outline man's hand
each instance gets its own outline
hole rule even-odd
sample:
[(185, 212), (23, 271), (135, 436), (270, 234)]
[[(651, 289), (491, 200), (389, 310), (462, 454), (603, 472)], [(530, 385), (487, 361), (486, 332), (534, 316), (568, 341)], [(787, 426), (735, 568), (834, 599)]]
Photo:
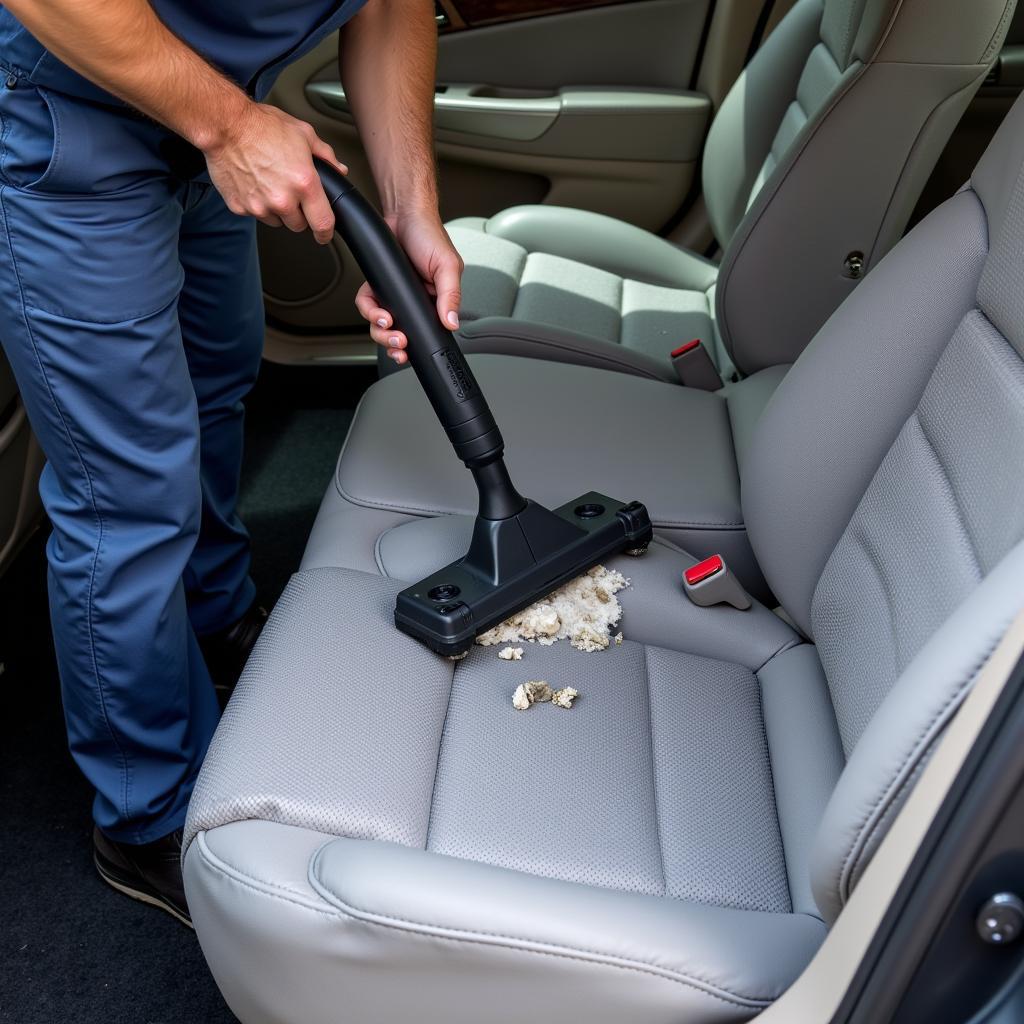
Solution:
[(347, 173), (330, 148), (309, 125), (271, 107), (255, 102), (165, 27), (147, 0), (2, 0), (4, 4), (44, 45), (77, 71), (183, 137), (204, 153), (214, 184), (234, 213), (254, 215), (265, 223), (301, 231), (310, 225), (319, 243), (329, 242), (335, 221), (312, 162), (315, 154)]
[[(339, 58), (343, 84), (378, 186), (385, 218), (436, 300), (439, 319), (447, 329), (457, 328), (463, 264), (443, 226), (439, 215), (432, 132), (437, 39), (433, 0), (373, 0), (362, 7), (341, 32)], [(370, 322), (372, 340), (387, 347), (389, 356), (400, 365), (406, 363), (408, 338), (394, 328), (391, 312), (382, 307), (367, 283), (356, 296), (359, 313)], [(402, 74), (381, 74), (380, 54), (393, 54), (402, 67)]]
[[(435, 211), (426, 210), (420, 213), (387, 218), (388, 222), (410, 260), (425, 282), (429, 292), (435, 296), (439, 318), (450, 330), (459, 327), (460, 280), (464, 265)], [(382, 308), (368, 282), (363, 284), (356, 296), (356, 305), (359, 312), (370, 324), (370, 335), (375, 342), (387, 348), (389, 357), (400, 365), (407, 362), (406, 348), (409, 341), (402, 332), (393, 328), (393, 318), (390, 312)]]
[(315, 155), (347, 174), (347, 167), (339, 162), (332, 148), (318, 137), (312, 126), (269, 105), (248, 103), (243, 116), (224, 138), (211, 143), (204, 152), (212, 181), (233, 213), (252, 216), (272, 227), (284, 226), (295, 232), (311, 229), (317, 242), (327, 244), (333, 236), (335, 218), (313, 164)]

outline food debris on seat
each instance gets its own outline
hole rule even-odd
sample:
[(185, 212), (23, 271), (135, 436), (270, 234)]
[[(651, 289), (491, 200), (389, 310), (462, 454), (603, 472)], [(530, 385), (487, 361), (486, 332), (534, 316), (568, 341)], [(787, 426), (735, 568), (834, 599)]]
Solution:
[(565, 709), (571, 709), (573, 705), (573, 701), (579, 696), (579, 692), (573, 687), (566, 687), (556, 691), (552, 695), (551, 701), (554, 706)]
[(517, 710), (525, 710), (535, 703), (550, 702), (553, 697), (553, 691), (546, 681), (530, 681), (517, 686), (513, 696), (513, 707)]
[[(617, 571), (599, 565), (479, 636), (475, 642), (484, 646), (518, 643), (524, 641), (550, 645), (561, 639), (569, 639), (572, 646), (584, 652), (604, 651), (610, 644), (610, 630), (618, 624), (622, 615), (622, 608), (615, 594), (629, 585), (629, 580)], [(501, 651), (498, 657), (506, 657)]]
[(498, 652), (498, 657), (503, 660), (512, 661), (521, 661), (524, 654), (523, 648), (519, 647), (507, 646)]

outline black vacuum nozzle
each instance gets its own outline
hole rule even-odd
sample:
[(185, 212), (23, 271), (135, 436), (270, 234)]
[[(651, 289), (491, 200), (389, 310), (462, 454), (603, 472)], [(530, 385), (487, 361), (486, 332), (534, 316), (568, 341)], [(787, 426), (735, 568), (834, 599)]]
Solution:
[(453, 656), (467, 651), (474, 638), (617, 551), (642, 549), (651, 539), (651, 524), (645, 507), (638, 502), (624, 503), (592, 491), (553, 511), (524, 498), (514, 487), (503, 458), (504, 443), (490, 409), (453, 335), (440, 324), (432, 298), (381, 216), (339, 172), (317, 160), (317, 168), (336, 216), (336, 230), (342, 235), (381, 302), (409, 340), (407, 356), (455, 450), (475, 478), (480, 501), (470, 549), (463, 558), (399, 594), (395, 614), (396, 626), (440, 653)]

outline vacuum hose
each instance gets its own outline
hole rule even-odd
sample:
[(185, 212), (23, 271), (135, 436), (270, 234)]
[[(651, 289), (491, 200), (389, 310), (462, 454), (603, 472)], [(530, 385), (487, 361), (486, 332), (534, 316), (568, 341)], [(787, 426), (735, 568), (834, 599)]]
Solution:
[(480, 493), (480, 517), (497, 521), (515, 516), (526, 507), (527, 501), (516, 491), (503, 460), (504, 442), (487, 402), (452, 333), (442, 326), (434, 303), (423, 282), (380, 214), (338, 170), (317, 158), (315, 164), (336, 218), (336, 227), (364, 273), (382, 307), (390, 311), (396, 327), (408, 336), (407, 357), (461, 461), (472, 471)]

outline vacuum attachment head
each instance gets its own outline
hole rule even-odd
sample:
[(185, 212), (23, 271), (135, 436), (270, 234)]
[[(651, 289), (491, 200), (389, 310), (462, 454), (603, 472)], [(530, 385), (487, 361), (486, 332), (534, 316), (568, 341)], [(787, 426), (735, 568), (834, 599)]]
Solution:
[(364, 272), (382, 306), (391, 312), (396, 326), (408, 334), (408, 359), (458, 457), (474, 476), (480, 499), (470, 549), (465, 557), (399, 594), (394, 617), (399, 628), (443, 655), (457, 655), (467, 651), (476, 637), (617, 551), (643, 549), (651, 539), (651, 524), (645, 507), (637, 502), (625, 504), (598, 493), (589, 493), (553, 511), (526, 499), (514, 487), (503, 459), (504, 443), (491, 411), (452, 333), (441, 326), (433, 299), (382, 217), (335, 168), (319, 160), (315, 163), (335, 215), (336, 226)]
[(398, 628), (442, 655), (455, 656), (468, 651), (475, 638), (615, 553), (642, 550), (651, 541), (652, 529), (646, 508), (638, 502), (623, 503), (593, 491), (552, 511), (529, 500), (521, 513), (500, 521), (477, 518), (468, 555), (399, 593), (394, 617)]

